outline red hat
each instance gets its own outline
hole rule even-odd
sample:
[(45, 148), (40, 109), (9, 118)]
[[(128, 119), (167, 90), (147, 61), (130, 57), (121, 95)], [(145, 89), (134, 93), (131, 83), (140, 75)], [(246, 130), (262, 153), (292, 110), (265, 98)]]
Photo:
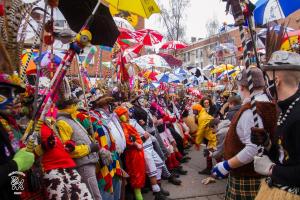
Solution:
[(119, 117), (120, 117), (125, 114), (128, 113), (128, 110), (125, 108), (121, 106), (117, 107), (114, 111), (118, 116)]

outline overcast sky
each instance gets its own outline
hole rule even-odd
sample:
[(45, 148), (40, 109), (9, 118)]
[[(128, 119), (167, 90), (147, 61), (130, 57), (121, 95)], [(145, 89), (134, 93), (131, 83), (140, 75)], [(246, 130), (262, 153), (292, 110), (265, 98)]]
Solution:
[[(197, 37), (197, 38), (206, 36), (206, 30), (205, 25), (208, 19), (213, 18), (215, 15), (220, 23), (226, 22), (229, 23), (233, 23), (233, 18), (230, 14), (226, 16), (225, 11), (226, 4), (220, 0), (190, 0), (190, 5), (186, 11), (186, 39), (189, 41), (191, 37)], [(154, 14), (156, 15), (151, 16), (149, 20), (146, 20), (146, 27), (151, 28), (157, 30), (161, 30), (161, 24), (159, 20), (159, 14)], [(164, 6), (168, 6), (169, 0), (162, 0), (158, 1), (156, 2), (161, 2)], [(254, 3), (257, 0), (253, 0)]]

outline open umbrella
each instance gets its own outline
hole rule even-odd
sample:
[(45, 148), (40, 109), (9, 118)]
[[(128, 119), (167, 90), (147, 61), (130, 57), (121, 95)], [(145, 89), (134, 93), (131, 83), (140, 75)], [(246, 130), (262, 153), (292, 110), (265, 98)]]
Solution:
[(256, 4), (255, 5), (256, 7), (254, 11), (254, 15), (255, 23), (258, 25), (263, 25), (269, 22), (284, 18), (296, 11), (300, 8), (300, 1), (298, 0), (258, 0)]
[(143, 48), (143, 45), (139, 44), (135, 45), (135, 46), (125, 49), (123, 53), (123, 59), (124, 57), (123, 61), (126, 63), (130, 62), (133, 59), (138, 57), (142, 48)]
[(118, 28), (125, 28), (133, 32), (136, 30), (134, 28), (127, 20), (120, 17), (113, 17), (114, 20)]
[(281, 50), (289, 51), (294, 50), (299, 51), (300, 47), (300, 30), (297, 31), (289, 32), (285, 35), (285, 36), (282, 43), (281, 48)]
[[(89, 26), (89, 30), (92, 34), (92, 39), (91, 43), (94, 45), (100, 45), (112, 47), (116, 41), (118, 37), (119, 33), (118, 29), (109, 10), (109, 8), (102, 4), (101, 4), (94, 16)], [(78, 32), (81, 30), (87, 19), (91, 16), (92, 12), (96, 6), (97, 1), (93, 0), (60, 0), (58, 8), (64, 16), (68, 23), (70, 27), (73, 31)]]
[(170, 49), (172, 50), (183, 49), (187, 47), (188, 47), (188, 45), (182, 42), (178, 41), (169, 41), (165, 43), (161, 46), (161, 49)]
[(149, 29), (143, 29), (135, 32), (136, 36), (137, 36), (136, 39), (140, 42), (147, 46), (152, 46), (161, 42), (163, 38), (163, 35), (157, 31)]
[(166, 61), (170, 66), (171, 67), (178, 67), (182, 66), (183, 62), (182, 64), (182, 61), (176, 58), (172, 55), (163, 53), (162, 53), (157, 54), (166, 60)]
[(155, 67), (169, 69), (171, 69), (169, 65), (161, 56), (154, 54), (148, 54), (150, 55), (145, 55), (135, 59), (131, 60), (131, 62), (136, 64), (140, 67), (150, 68)]
[(108, 3), (117, 9), (120, 10), (127, 11), (136, 14), (145, 18), (149, 18), (152, 14), (156, 13), (160, 13), (160, 10), (158, 6), (154, 0), (129, 0), (131, 1), (125, 0), (104, 0)]
[(179, 77), (178, 77), (175, 75), (171, 73), (163, 73), (158, 75), (157, 74), (156, 78), (158, 82), (169, 83), (180, 83), (180, 81)]

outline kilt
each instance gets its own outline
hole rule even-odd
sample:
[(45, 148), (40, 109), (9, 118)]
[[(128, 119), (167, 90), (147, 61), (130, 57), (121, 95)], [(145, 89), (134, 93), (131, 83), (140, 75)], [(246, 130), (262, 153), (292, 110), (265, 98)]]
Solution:
[(229, 175), (227, 182), (225, 200), (254, 200), (258, 192), (260, 186), (261, 180), (260, 178), (244, 177), (234, 177)]

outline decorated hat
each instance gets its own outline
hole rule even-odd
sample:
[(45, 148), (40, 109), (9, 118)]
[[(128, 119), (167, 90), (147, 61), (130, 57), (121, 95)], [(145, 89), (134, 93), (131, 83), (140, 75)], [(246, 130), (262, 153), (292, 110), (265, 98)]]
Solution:
[(200, 112), (201, 111), (203, 107), (199, 104), (195, 104), (192, 106), (192, 110), (196, 110)]
[(113, 111), (119, 116), (117, 117), (120, 117), (125, 114), (129, 112), (128, 111), (125, 107), (120, 106), (118, 107)]
[(272, 53), (271, 57), (267, 65), (262, 66), (262, 68), (264, 71), (277, 70), (287, 70), (300, 71), (300, 56), (298, 53), (285, 51), (274, 51), (276, 52)]
[(58, 101), (57, 99), (56, 106), (59, 108), (57, 109), (62, 109), (67, 106), (71, 105), (76, 104), (80, 101), (79, 100), (71, 91), (71, 88), (68, 80), (67, 77), (64, 77), (64, 78), (58, 92)]

